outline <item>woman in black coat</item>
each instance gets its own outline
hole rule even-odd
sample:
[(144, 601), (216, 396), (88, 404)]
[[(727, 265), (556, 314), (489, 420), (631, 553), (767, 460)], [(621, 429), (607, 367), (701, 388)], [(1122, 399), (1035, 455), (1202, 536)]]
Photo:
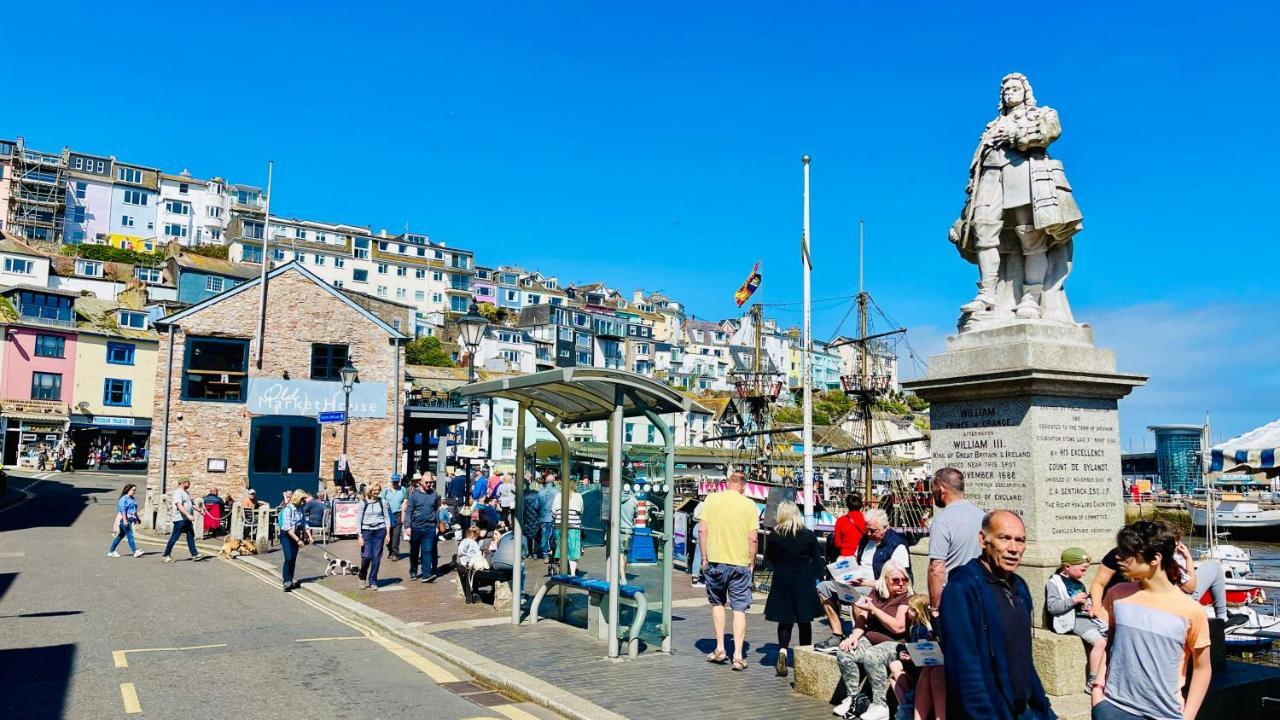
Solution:
[(799, 509), (794, 502), (784, 501), (777, 507), (777, 523), (769, 537), (766, 550), (766, 559), (773, 568), (773, 580), (765, 606), (765, 619), (779, 624), (777, 632), (779, 651), (774, 668), (779, 676), (787, 676), (787, 658), (794, 625), (799, 624), (799, 645), (807, 645), (812, 643), (812, 620), (823, 613), (816, 589), (816, 583), (823, 560), (815, 534), (805, 527)]

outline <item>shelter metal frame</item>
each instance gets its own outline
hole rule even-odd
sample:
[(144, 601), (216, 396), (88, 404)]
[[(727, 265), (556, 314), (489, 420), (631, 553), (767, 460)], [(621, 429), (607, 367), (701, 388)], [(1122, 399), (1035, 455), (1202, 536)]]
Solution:
[[(675, 454), (675, 435), (660, 415), (690, 412), (694, 402), (661, 383), (631, 372), (601, 368), (559, 368), (553, 370), (468, 384), (458, 391), (464, 398), (505, 398), (518, 404), (515, 446), (516, 504), (511, 531), (521, 538), (525, 496), (526, 414), (532, 417), (560, 443), (561, 521), (558, 530), (560, 547), (567, 547), (570, 489), (569, 476), (571, 447), (559, 425), (607, 420), (609, 424), (608, 474), (610, 491), (607, 580), (609, 587), (607, 618), (608, 657), (619, 657), (619, 590), (623, 580), (619, 555), (622, 479), (623, 419), (642, 416), (662, 432), (665, 454), (666, 483), (670, 484), (664, 502), (665, 518), (673, 518)], [(674, 540), (669, 524), (663, 531), (661, 652), (671, 652), (672, 581)], [(524, 584), (523, 564), (515, 563), (512, 580), (512, 624), (520, 625)], [(561, 553), (559, 572), (568, 573), (568, 553)], [(565, 608), (563, 588), (560, 608)]]

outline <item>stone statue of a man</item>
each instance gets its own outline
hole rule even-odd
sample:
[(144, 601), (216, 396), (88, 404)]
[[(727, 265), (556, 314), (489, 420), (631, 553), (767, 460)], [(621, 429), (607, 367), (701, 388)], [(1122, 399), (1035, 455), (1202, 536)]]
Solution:
[(1060, 161), (1051, 159), (1045, 150), (1061, 133), (1057, 111), (1038, 105), (1026, 76), (1014, 72), (1002, 78), (999, 114), (986, 127), (970, 165), (966, 207), (949, 234), (962, 256), (978, 265), (980, 276), (976, 298), (962, 307), (962, 331), (985, 321), (1042, 319), (1072, 322), (1063, 286), (1071, 265), (1072, 237), (1082, 228), (1082, 216), (1074, 200)]

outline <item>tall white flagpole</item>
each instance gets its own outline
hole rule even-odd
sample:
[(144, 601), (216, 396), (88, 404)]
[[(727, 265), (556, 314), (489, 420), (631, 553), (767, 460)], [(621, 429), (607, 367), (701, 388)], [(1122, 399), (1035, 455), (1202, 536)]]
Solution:
[(810, 529), (814, 528), (814, 477), (812, 398), (812, 355), (811, 308), (810, 208), (809, 191), (810, 182), (809, 173), (810, 156), (804, 155), (802, 159), (804, 178), (802, 248), (803, 298), (802, 371), (803, 405), (803, 467), (804, 519), (806, 527)]
[(263, 244), (261, 262), (261, 267), (259, 301), (259, 314), (256, 340), (257, 350), (256, 365), (259, 370), (263, 367), (263, 349), (265, 338), (265, 326), (266, 314), (268, 262), (270, 237), (270, 204), (272, 188), (273, 160), (268, 162), (268, 175), (264, 213)]

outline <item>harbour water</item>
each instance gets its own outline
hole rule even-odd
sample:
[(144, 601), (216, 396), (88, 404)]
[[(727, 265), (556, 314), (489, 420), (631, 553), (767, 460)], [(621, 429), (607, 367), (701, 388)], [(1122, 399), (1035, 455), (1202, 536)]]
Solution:
[[(1260, 580), (1280, 581), (1280, 543), (1237, 539), (1228, 537), (1220, 541), (1246, 549), (1250, 553), (1253, 567), (1253, 576)], [(1280, 640), (1268, 652), (1256, 653), (1242, 658), (1252, 662), (1256, 662), (1280, 668)], [(1280, 602), (1276, 602), (1273, 609), (1273, 602), (1280, 601), (1280, 590), (1267, 591), (1268, 599), (1261, 611), (1273, 614), (1280, 610)], [(1194, 554), (1198, 554), (1199, 549), (1205, 546), (1202, 538), (1189, 544)]]

